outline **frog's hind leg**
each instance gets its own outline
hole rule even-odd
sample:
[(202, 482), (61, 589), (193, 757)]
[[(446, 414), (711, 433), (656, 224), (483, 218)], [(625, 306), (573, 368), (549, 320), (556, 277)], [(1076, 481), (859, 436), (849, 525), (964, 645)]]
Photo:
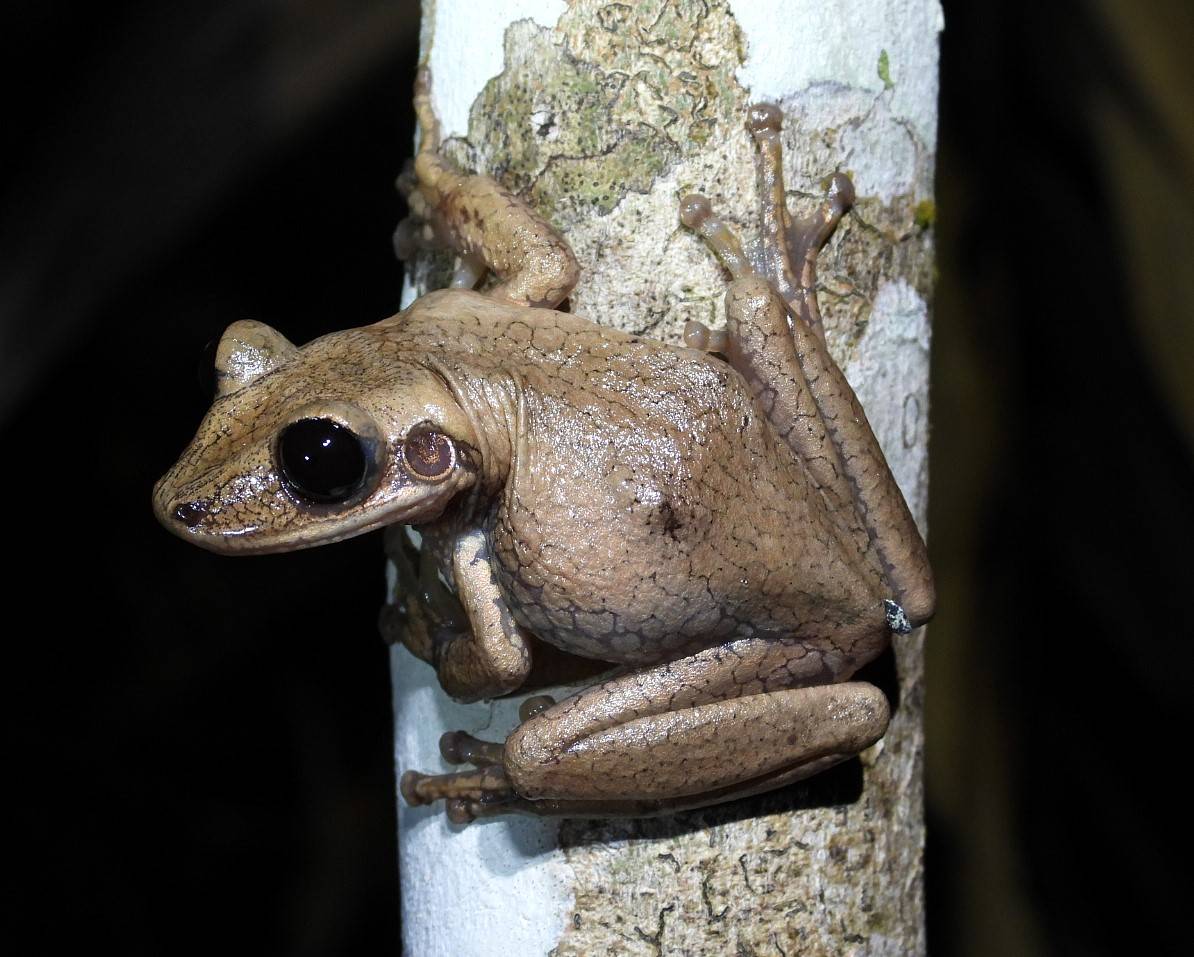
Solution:
[(413, 805), (444, 799), (454, 820), (512, 811), (571, 816), (634, 815), (702, 806), (770, 789), (810, 775), (857, 753), (883, 735), (890, 715), (881, 691), (863, 682), (830, 683), (841, 673), (844, 648), (809, 648), (799, 640), (744, 639), (726, 647), (708, 649), (690, 657), (606, 681), (531, 715), (507, 738), (498, 764), (492, 746), (458, 734), (444, 737), (445, 758), (478, 764), (477, 770), (432, 776), (408, 771), (402, 779), (402, 795)]
[[(752, 384), (772, 423), (805, 463), (847, 533), (853, 533), (892, 590), (887, 616), (894, 631), (906, 631), (929, 618), (936, 600), (924, 543), (854, 392), (827, 349), (816, 294), (816, 257), (854, 200), (853, 186), (843, 173), (831, 177), (824, 202), (808, 219), (793, 222), (787, 210), (783, 188), (779, 109), (770, 104), (751, 107), (747, 124), (758, 146), (757, 167), (763, 238), (758, 268), (749, 261), (729, 229), (716, 218), (704, 197), (688, 196), (681, 203), (681, 220), (700, 234), (736, 278), (726, 295), (727, 329), (720, 350)], [(717, 336), (695, 323), (684, 333), (687, 344), (698, 347)]]
[(558, 232), (522, 200), (488, 176), (462, 174), (440, 154), (440, 129), (430, 103), (429, 75), (425, 69), (418, 74), (415, 91), (415, 106), (423, 138), (414, 165), (414, 177), (399, 178), (399, 189), (405, 191), (412, 214), (412, 226), (400, 226), (394, 242), (401, 259), (421, 244), (450, 248), (459, 258), (454, 285), (469, 286), (483, 275), (483, 267), (493, 271), (500, 282), (486, 294), (517, 304), (553, 308), (569, 296), (579, 276), (579, 266), (569, 246)]
[[(748, 382), (757, 401), (774, 428), (806, 465), (809, 475), (828, 500), (831, 510), (842, 518), (843, 528), (854, 535), (859, 550), (875, 553), (867, 531), (858, 521), (851, 521), (855, 498), (839, 449), (815, 399), (799, 357), (792, 326), (799, 323), (769, 277), (749, 261), (733, 231), (714, 214), (707, 198), (692, 194), (681, 201), (681, 221), (698, 233), (735, 277), (725, 294), (726, 329), (712, 330), (698, 322), (689, 322), (684, 333), (685, 343), (695, 349), (721, 353)], [(877, 555), (871, 554), (877, 569), (882, 570)]]
[[(925, 545), (859, 402), (840, 369), (828, 351), (817, 297), (816, 259), (844, 215), (855, 203), (854, 187), (847, 176), (839, 172), (831, 176), (823, 203), (807, 218), (794, 222), (788, 213), (783, 184), (780, 132), (783, 116), (773, 104), (751, 106), (747, 125), (757, 144), (757, 177), (763, 227), (761, 258), (770, 283), (788, 304), (787, 327), (791, 335), (793, 354), (823, 425), (812, 428), (819, 445), (822, 432), (839, 451), (835, 463), (825, 444), (826, 463), (842, 475), (895, 600), (888, 603), (888, 617), (893, 630), (906, 631), (930, 618), (936, 600)], [(738, 329), (729, 333), (745, 343), (747, 319), (762, 312), (750, 306), (739, 310)], [(756, 348), (783, 354), (783, 366), (794, 371), (785, 347), (772, 336)], [(727, 315), (736, 308), (727, 295)]]

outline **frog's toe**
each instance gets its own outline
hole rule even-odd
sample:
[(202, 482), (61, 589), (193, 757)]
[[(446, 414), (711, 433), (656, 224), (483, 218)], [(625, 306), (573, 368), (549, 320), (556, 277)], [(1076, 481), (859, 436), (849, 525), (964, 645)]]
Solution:
[(403, 261), (410, 260), (419, 250), (439, 249), (440, 245), (430, 224), (416, 215), (412, 215), (400, 221), (392, 237), (393, 248), (397, 258)]
[(441, 754), (445, 761), (452, 764), (472, 764), (479, 767), (494, 765), (501, 765), (503, 759), (504, 745), (499, 743), (483, 741), (463, 731), (450, 731), (441, 736), (439, 744)]
[(548, 695), (535, 695), (524, 700), (519, 709), (519, 717), (522, 722), (526, 722), (556, 704), (556, 699)]
[(445, 813), (449, 821), (454, 824), (463, 825), (470, 823), (478, 816), (473, 812), (473, 802), (462, 799), (450, 799), (445, 802)]
[[(515, 793), (500, 765), (490, 765), (473, 771), (434, 775), (429, 775), (414, 771), (405, 772), (400, 781), (399, 790), (404, 800), (411, 806), (427, 805), (443, 799), (445, 814), (453, 824), (464, 825), (478, 818), (513, 812), (533, 813), (533, 805)], [(459, 742), (446, 748), (441, 740), (441, 748), (446, 753), (453, 747), (461, 747)], [(499, 746), (471, 739), (477, 744), (489, 747)]]
[(426, 805), (438, 800), (457, 802), (501, 803), (518, 797), (500, 764), (468, 771), (430, 775), (411, 770), (404, 773), (399, 784), (400, 794), (410, 806)]
[(715, 215), (708, 199), (701, 194), (689, 194), (680, 200), (680, 219), (683, 224), (697, 234), (711, 249), (735, 278), (754, 273), (754, 268), (743, 251), (740, 241), (728, 225)]
[(724, 353), (728, 346), (728, 335), (725, 329), (714, 330), (695, 319), (686, 323), (683, 333), (683, 341), (687, 347), (708, 353)]
[(680, 219), (683, 225), (691, 229), (697, 230), (709, 219), (713, 217), (713, 211), (709, 200), (703, 195), (694, 193), (684, 196), (680, 201)]
[(782, 111), (774, 104), (762, 102), (750, 105), (747, 112), (747, 128), (752, 133), (759, 133), (765, 131), (778, 132), (782, 127)]

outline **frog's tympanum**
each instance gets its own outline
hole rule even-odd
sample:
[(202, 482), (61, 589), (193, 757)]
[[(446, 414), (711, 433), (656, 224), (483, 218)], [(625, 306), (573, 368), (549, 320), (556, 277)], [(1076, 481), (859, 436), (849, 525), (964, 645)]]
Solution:
[[(780, 787), (855, 755), (883, 736), (890, 714), (884, 694), (851, 674), (933, 613), (934, 591), (925, 546), (850, 385), (827, 350), (815, 291), (817, 255), (854, 199), (850, 179), (834, 174), (823, 203), (805, 220), (789, 215), (782, 178), (777, 108), (751, 107), (746, 124), (756, 143), (763, 236), (750, 256), (701, 195), (680, 200), (680, 219), (710, 246), (733, 276), (726, 293), (724, 331), (690, 323), (681, 347), (617, 331), (558, 310), (578, 280), (579, 266), (564, 239), (528, 205), (488, 177), (460, 174), (441, 155), (425, 82), (415, 97), (425, 138), (406, 186), (414, 219), (399, 233), (400, 245), (445, 245), (458, 256), (454, 281), (375, 325), (330, 334), (299, 348), (262, 323), (236, 322), (217, 348), (217, 396), (191, 444), (154, 491), (156, 515), (172, 531), (202, 547), (230, 554), (276, 552), (335, 541), (383, 526), (404, 589), (382, 630), (434, 666), (444, 690), (463, 701), (517, 692), (546, 646), (617, 667), (612, 676), (558, 702), (538, 695), (522, 705), (522, 723), (500, 744), (452, 731), (441, 740), (444, 758), (472, 769), (446, 774), (405, 773), (400, 790), (412, 805), (442, 800), (455, 821), (509, 811), (582, 816), (645, 814), (705, 805)], [(484, 292), (472, 291), (488, 271), (497, 278)], [(417, 553), (402, 526), (417, 529)]]

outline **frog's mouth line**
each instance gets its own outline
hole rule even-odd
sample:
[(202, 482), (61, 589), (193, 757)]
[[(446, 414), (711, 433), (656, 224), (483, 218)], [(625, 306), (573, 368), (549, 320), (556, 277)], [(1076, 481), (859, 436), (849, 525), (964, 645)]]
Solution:
[(309, 525), (289, 533), (273, 533), (269, 530), (256, 526), (229, 532), (223, 532), (185, 527), (180, 521), (166, 522), (168, 529), (185, 540), (206, 550), (219, 554), (240, 556), (274, 554), (339, 542), (394, 524), (401, 524), (403, 520), (400, 516), (388, 514), (382, 517), (349, 524), (339, 522), (335, 524), (335, 531), (327, 530), (322, 531), (318, 525)]
[(159, 522), (177, 536), (208, 551), (229, 555), (269, 554), (308, 548), (341, 541), (395, 524), (404, 524), (415, 518), (421, 524), (435, 521), (461, 490), (457, 482), (450, 482), (411, 501), (387, 507), (366, 508), (364, 502), (352, 508), (361, 510), (355, 515), (343, 512), (330, 512), (319, 515), (296, 503), (294, 515), (283, 517), (281, 526), (258, 524), (229, 529), (220, 527), (219, 518), (221, 509), (209, 500), (199, 499), (172, 505), (155, 496), (154, 509)]

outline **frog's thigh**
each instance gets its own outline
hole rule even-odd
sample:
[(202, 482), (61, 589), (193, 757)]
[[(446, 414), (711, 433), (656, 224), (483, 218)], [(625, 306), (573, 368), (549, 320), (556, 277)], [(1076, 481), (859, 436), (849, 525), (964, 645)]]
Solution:
[(704, 804), (756, 790), (751, 783), (767, 779), (767, 788), (796, 779), (860, 751), (881, 737), (890, 718), (886, 699), (878, 689), (866, 683), (854, 682), (767, 691), (656, 712), (652, 706), (690, 693), (682, 674), (670, 688), (665, 673), (652, 692), (654, 701), (634, 701), (619, 693), (624, 678), (560, 703), (521, 725), (505, 742), (505, 771), (515, 792), (531, 800), (634, 801), (708, 796)]

